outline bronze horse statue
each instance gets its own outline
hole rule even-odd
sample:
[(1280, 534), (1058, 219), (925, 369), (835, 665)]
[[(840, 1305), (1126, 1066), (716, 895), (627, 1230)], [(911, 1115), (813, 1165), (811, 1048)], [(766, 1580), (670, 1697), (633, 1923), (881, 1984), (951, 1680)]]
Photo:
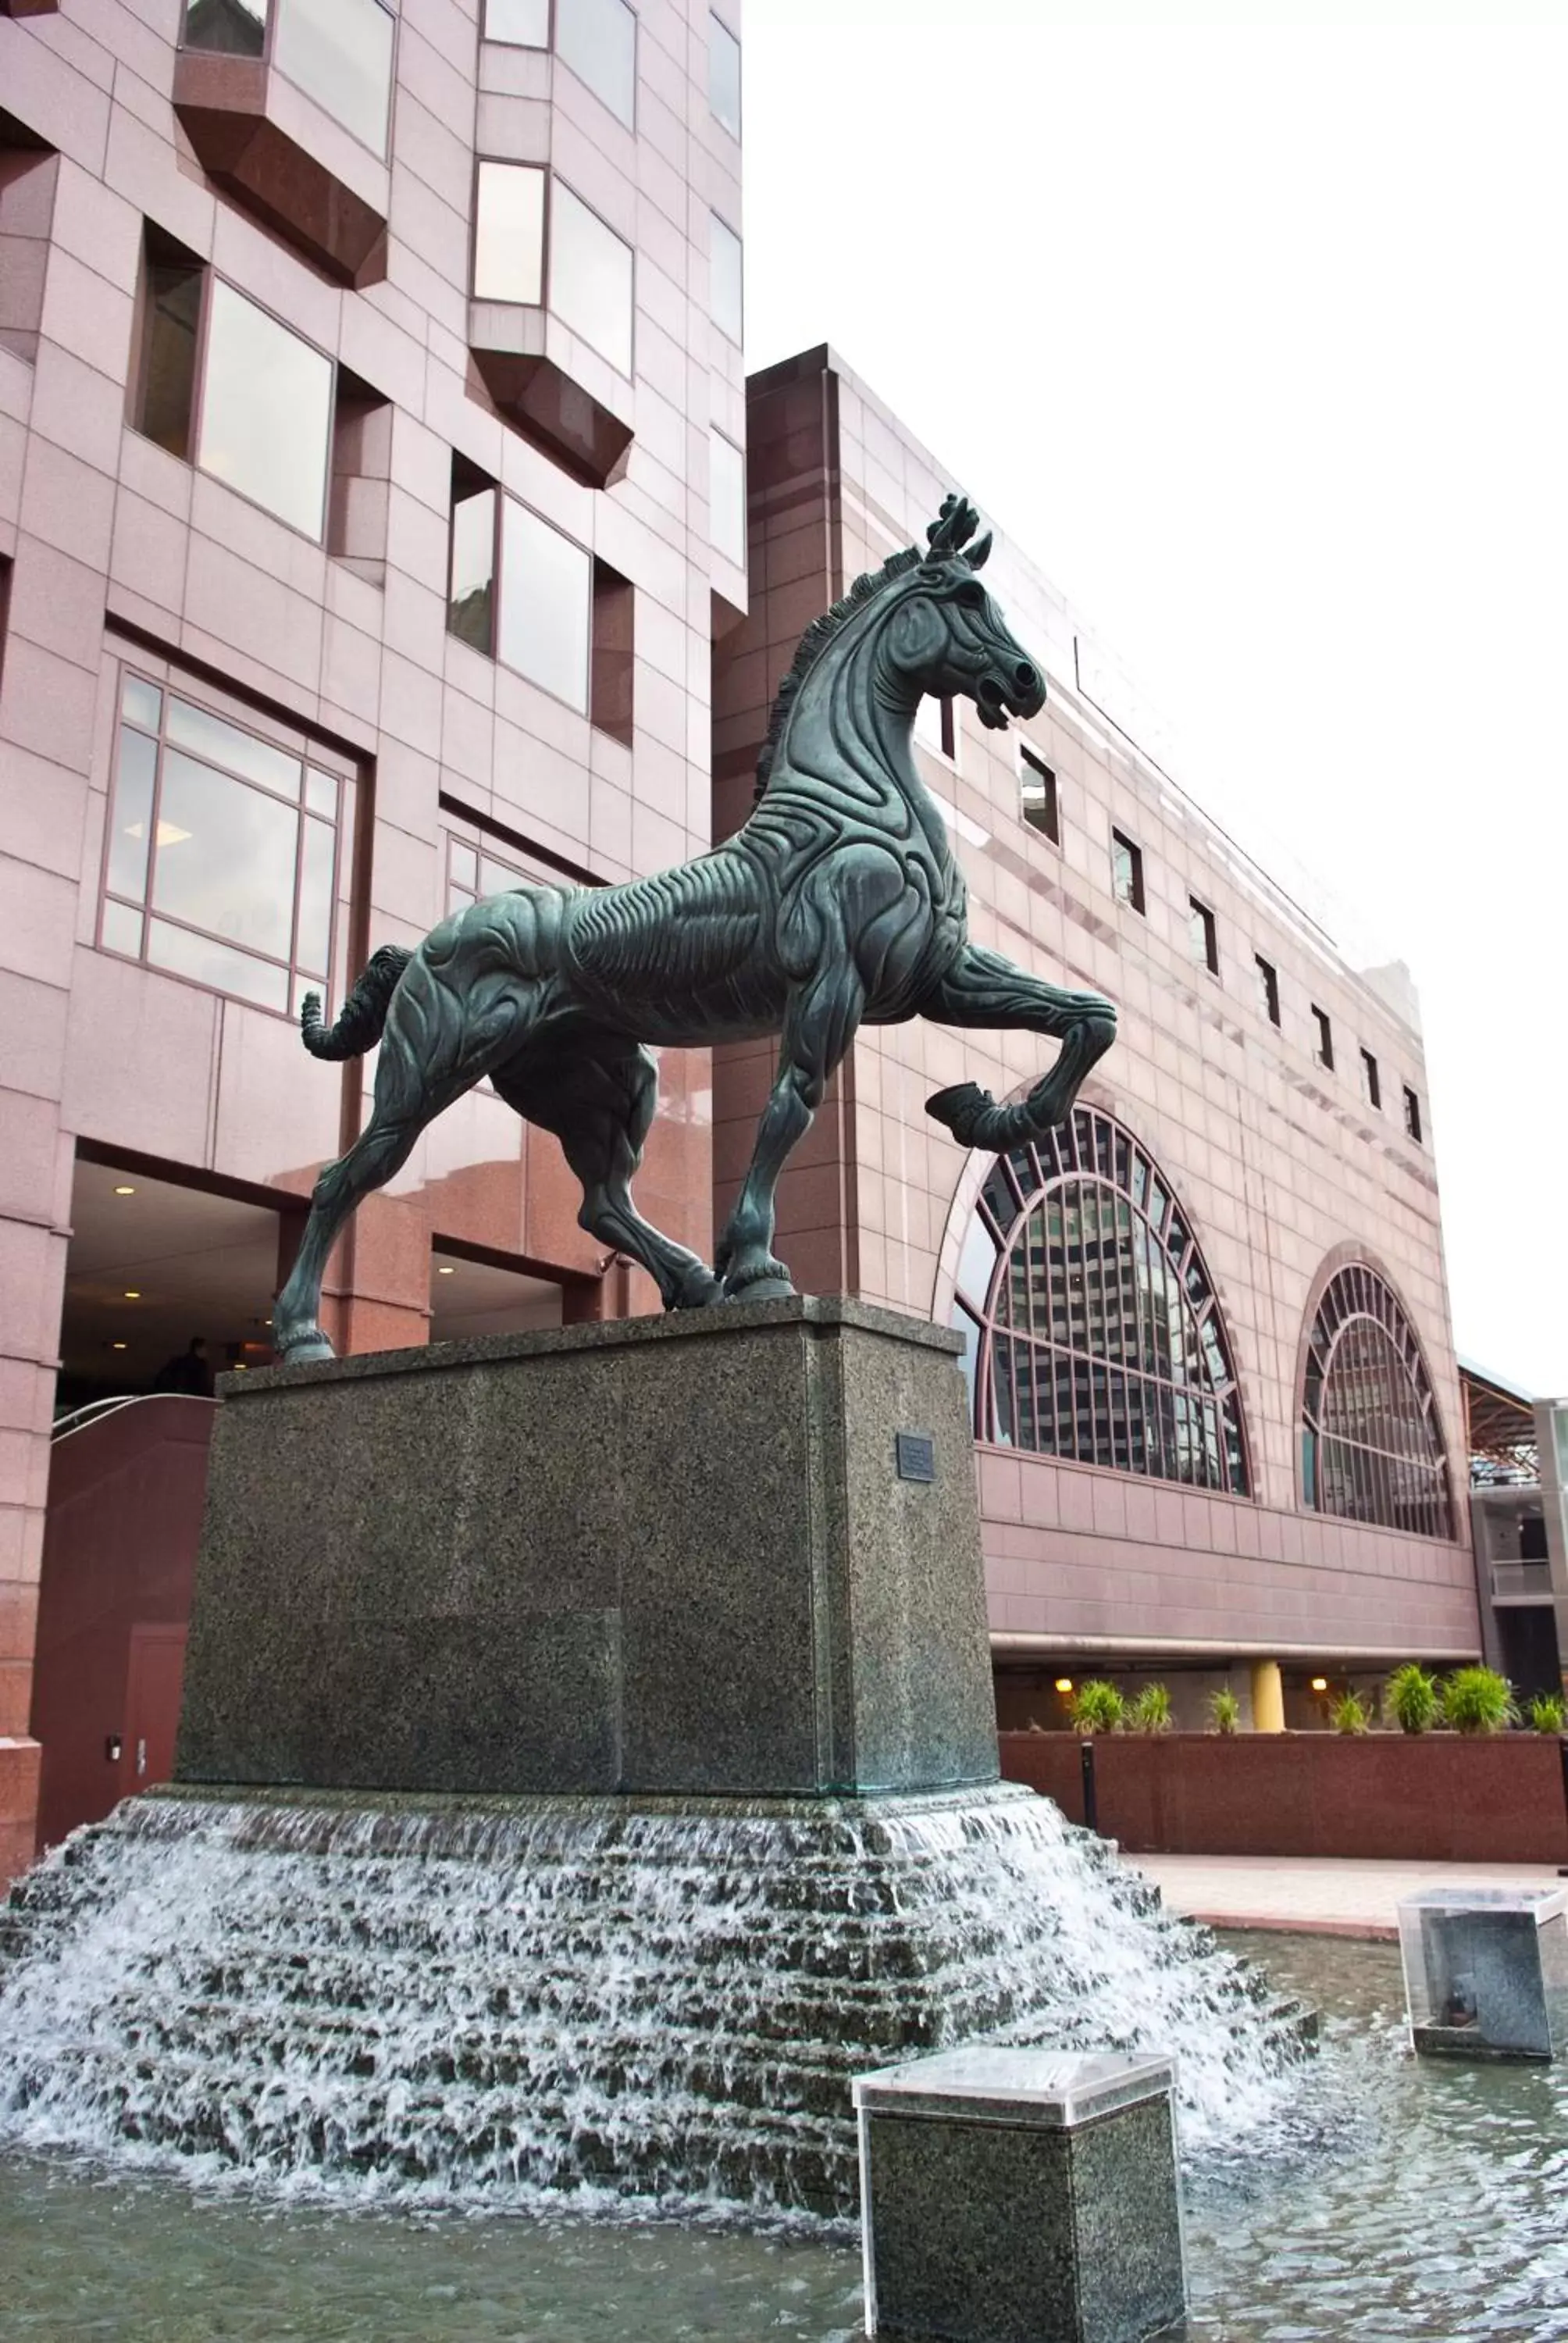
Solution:
[[(1042, 1135), (1068, 1118), (1084, 1074), (1115, 1038), (1115, 1009), (1099, 994), (1061, 991), (968, 940), (965, 883), (911, 751), (912, 727), (921, 695), (967, 695), (989, 728), (1036, 713), (1046, 699), (1042, 674), (1011, 635), (978, 574), (991, 547), (970, 504), (950, 496), (925, 547), (899, 551), (808, 628), (773, 708), (752, 814), (739, 831), (708, 854), (678, 868), (603, 890), (537, 883), (481, 900), (442, 920), (415, 951), (387, 946), (375, 953), (330, 1030), (313, 994), (301, 1009), (304, 1045), (318, 1059), (346, 1059), (381, 1042), (370, 1121), (346, 1154), (319, 1175), (297, 1261), (274, 1307), (274, 1347), (290, 1363), (332, 1356), (317, 1318), (329, 1248), (360, 1199), (397, 1173), (426, 1124), (485, 1076), (521, 1117), (555, 1133), (583, 1191), (580, 1225), (650, 1272), (668, 1310), (789, 1294), (789, 1272), (772, 1252), (777, 1181), (859, 1027), (925, 1017), (946, 1025), (1030, 1031), (1062, 1041), (1056, 1063), (1022, 1101), (1005, 1107), (968, 1081), (934, 1094), (926, 1109), (963, 1143), (999, 1151)], [(653, 1046), (694, 1047), (780, 1033), (779, 1066), (744, 1182), (717, 1244), (713, 1269), (640, 1218), (630, 1193), (658, 1099)]]

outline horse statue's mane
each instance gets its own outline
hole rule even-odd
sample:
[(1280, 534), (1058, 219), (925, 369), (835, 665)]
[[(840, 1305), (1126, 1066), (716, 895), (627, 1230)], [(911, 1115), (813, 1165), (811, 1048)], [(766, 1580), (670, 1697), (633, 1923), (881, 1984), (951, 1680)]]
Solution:
[[(938, 520), (927, 528), (928, 548), (911, 545), (890, 555), (879, 568), (859, 576), (848, 591), (807, 628), (773, 701), (767, 735), (758, 758), (755, 795), (759, 800), (770, 779), (774, 759), (792, 706), (805, 679), (829, 644), (864, 605), (894, 580), (923, 564), (938, 562), (960, 550), (978, 525), (978, 515), (968, 500), (951, 494), (944, 499)], [(989, 535), (968, 557), (972, 567), (979, 568), (990, 548)]]

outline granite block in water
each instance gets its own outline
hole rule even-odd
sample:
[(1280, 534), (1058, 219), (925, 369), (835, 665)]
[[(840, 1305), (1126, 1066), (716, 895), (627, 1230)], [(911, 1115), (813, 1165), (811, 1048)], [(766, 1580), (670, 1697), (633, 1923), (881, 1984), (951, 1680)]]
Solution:
[[(954, 1787), (995, 1780), (997, 1762), (972, 1456), (955, 1337), (921, 1322), (844, 1301), (799, 1298), (672, 1316), (493, 1337), (226, 1378), (214, 1442), (176, 1770), (181, 1781), (487, 1794), (561, 1790), (784, 1795)], [(899, 1433), (929, 1443), (932, 1480), (900, 1477)]]

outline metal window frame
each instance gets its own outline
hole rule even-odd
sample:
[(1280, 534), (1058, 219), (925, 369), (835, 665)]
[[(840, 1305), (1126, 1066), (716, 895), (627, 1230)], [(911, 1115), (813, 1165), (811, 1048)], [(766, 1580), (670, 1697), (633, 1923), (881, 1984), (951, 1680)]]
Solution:
[[(367, 146), (316, 92), (277, 65), (274, 54), (279, 11), (291, 4), (291, 0), (265, 0), (265, 20), (262, 51), (257, 58), (244, 61), (263, 65), (269, 73), (275, 71), (338, 126), (354, 143), (385, 166), (389, 165), (394, 144), (394, 117), (397, 88), (401, 25), (401, 0), (375, 0), (393, 24), (393, 42), (389, 64), (385, 137), (379, 150)], [(191, 0), (181, 0), (180, 31), (176, 45), (178, 53), (205, 57), (238, 54), (189, 46), (184, 36)]]
[[(523, 161), (516, 157), (477, 151), (474, 159), (470, 218), (468, 227), (467, 300), (510, 310), (538, 308), (558, 318), (563, 327), (606, 365), (618, 379), (631, 384), (636, 381), (638, 346), (637, 289), (638, 249), (564, 176), (550, 164)], [(628, 299), (628, 366), (626, 372), (560, 314), (554, 302), (553, 227), (555, 190), (558, 184), (630, 255), (631, 266)], [(481, 295), (476, 290), (476, 277), (481, 166), (486, 166), (539, 174), (545, 182), (541, 220), (540, 299), (535, 304)]]

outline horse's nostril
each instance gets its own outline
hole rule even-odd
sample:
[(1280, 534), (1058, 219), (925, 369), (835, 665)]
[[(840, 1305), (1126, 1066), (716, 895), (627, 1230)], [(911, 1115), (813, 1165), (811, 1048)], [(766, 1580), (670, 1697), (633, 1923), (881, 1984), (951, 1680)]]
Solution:
[(1036, 686), (1038, 680), (1035, 669), (1029, 662), (1021, 662), (1016, 669), (1016, 679), (1020, 689), (1025, 691), (1032, 690)]

